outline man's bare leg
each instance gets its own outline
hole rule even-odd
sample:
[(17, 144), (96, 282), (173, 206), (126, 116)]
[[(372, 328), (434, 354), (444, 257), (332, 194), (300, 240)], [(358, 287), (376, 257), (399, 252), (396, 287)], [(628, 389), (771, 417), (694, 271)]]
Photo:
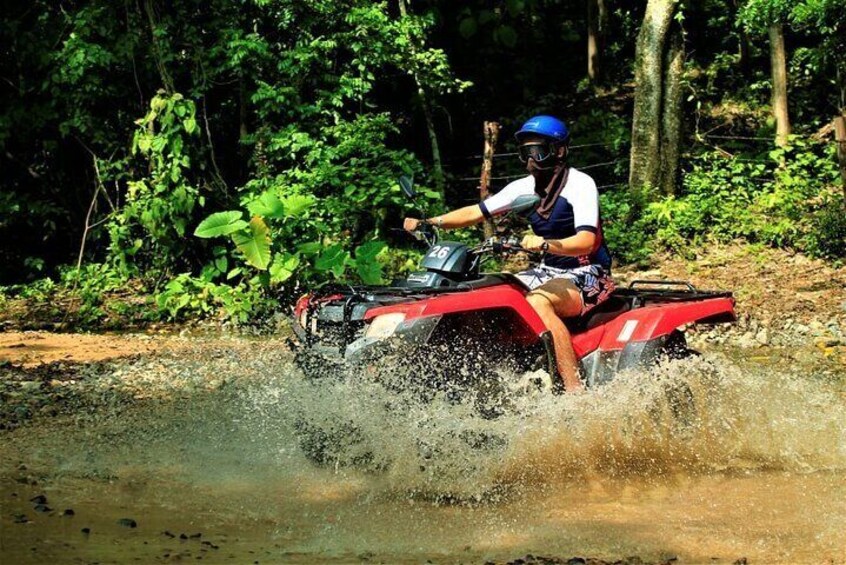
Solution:
[(557, 279), (547, 283), (529, 293), (526, 298), (551, 333), (555, 352), (558, 370), (564, 380), (565, 390), (569, 392), (581, 390), (583, 387), (578, 377), (578, 366), (569, 331), (561, 318), (575, 316), (581, 313), (582, 301), (580, 293), (576, 286), (570, 281), (565, 279)]

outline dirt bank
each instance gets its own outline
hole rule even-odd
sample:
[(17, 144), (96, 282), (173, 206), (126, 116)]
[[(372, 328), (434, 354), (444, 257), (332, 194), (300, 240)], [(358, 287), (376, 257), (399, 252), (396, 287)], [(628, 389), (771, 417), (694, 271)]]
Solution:
[(809, 325), (816, 321), (826, 326), (838, 325), (842, 328), (846, 322), (846, 268), (835, 268), (825, 262), (782, 250), (746, 245), (719, 246), (715, 245), (691, 260), (665, 255), (657, 259), (654, 268), (645, 271), (630, 267), (619, 269), (616, 275), (623, 283), (640, 278), (660, 278), (689, 281), (699, 288), (711, 290), (732, 290), (737, 300), (737, 311), (741, 317), (757, 320), (761, 325), (782, 328), (788, 319), (797, 324)]
[(43, 332), (0, 332), (0, 362), (7, 362), (27, 368), (56, 362), (77, 363), (97, 362), (151, 353), (167, 348), (178, 346), (178, 342), (171, 338), (164, 336), (155, 338), (143, 335), (89, 334), (70, 334)]

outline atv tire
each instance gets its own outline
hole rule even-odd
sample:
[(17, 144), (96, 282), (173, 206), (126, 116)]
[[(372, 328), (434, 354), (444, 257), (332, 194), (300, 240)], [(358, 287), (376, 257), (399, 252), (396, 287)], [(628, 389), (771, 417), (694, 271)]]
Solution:
[[(679, 431), (689, 431), (695, 423), (697, 414), (694, 395), (689, 383), (682, 381), (676, 381), (665, 384), (664, 395), (674, 424)], [(688, 347), (684, 334), (680, 331), (676, 330), (669, 335), (660, 355), (658, 356), (657, 361), (664, 359), (681, 360), (700, 356), (698, 352)]]
[(308, 460), (318, 466), (353, 467), (374, 470), (378, 470), (384, 468), (386, 464), (378, 462), (376, 457), (372, 450), (367, 446), (362, 432), (351, 423), (333, 422), (331, 426), (327, 425), (321, 425), (301, 419), (297, 419), (294, 424), (297, 440), (300, 448)]

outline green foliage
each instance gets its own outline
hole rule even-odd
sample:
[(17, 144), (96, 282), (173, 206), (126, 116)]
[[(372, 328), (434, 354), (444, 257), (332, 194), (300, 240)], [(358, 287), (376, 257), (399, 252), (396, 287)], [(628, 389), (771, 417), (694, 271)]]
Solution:
[(767, 27), (772, 24), (777, 23), (785, 23), (790, 17), (791, 11), (798, 2), (790, 0), (747, 0), (740, 11), (739, 18), (748, 31), (756, 33), (766, 33)]
[[(106, 298), (109, 294), (126, 289), (128, 279), (109, 265), (101, 264), (86, 264), (79, 269), (69, 268), (62, 271), (59, 288), (70, 297), (71, 302), (79, 301), (78, 309), (75, 315), (75, 324), (84, 328), (97, 327), (107, 317)], [(123, 315), (127, 314), (124, 308)]]
[[(574, 131), (573, 165), (586, 167), (605, 189), (602, 199), (606, 235), (618, 260), (642, 262), (657, 248), (688, 249), (690, 245), (737, 238), (768, 245), (792, 246), (828, 258), (842, 256), (839, 205), (830, 192), (834, 171), (828, 147), (796, 143), (783, 152), (757, 154), (748, 142), (725, 143), (734, 160), (687, 145), (685, 188), (674, 198), (655, 202), (620, 187), (627, 177), (633, 47), (644, 3), (611, 4), (603, 29), (600, 85), (586, 79), (586, 9), (576, 0), (526, 0), (406, 3), (406, 15), (395, 1), (209, 0), (59, 3), (36, 0), (10, 5), (0, 20), (0, 74), (5, 81), (0, 93), (0, 282), (36, 282), (6, 288), (5, 294), (50, 301), (71, 292), (83, 306), (83, 318), (93, 325), (124, 315), (140, 316), (139, 306), (120, 294), (126, 288), (157, 294), (159, 308), (146, 308), (148, 319), (211, 316), (240, 320), (270, 304), (267, 296), (336, 281), (379, 283), (416, 267), (418, 254), (391, 233), (409, 208), (394, 180), (401, 174), (415, 174), (426, 211), (466, 205), (476, 193), (471, 183), (452, 182), (444, 195), (426, 188), (430, 119), (454, 180), (478, 175), (478, 162), (461, 158), (478, 153), (480, 122), (495, 116), (504, 124), (499, 150), (510, 151), (508, 139), (519, 119), (541, 112), (563, 115)], [(689, 58), (686, 86), (696, 110), (685, 114), (688, 131), (768, 136), (769, 71), (763, 34), (770, 22), (783, 22), (790, 51), (791, 114), (796, 132), (812, 134), (842, 109), (846, 69), (846, 15), (841, 0), (741, 0), (739, 14), (722, 0), (685, 3), (684, 20)], [(753, 35), (748, 67), (740, 70), (737, 47), (746, 29)], [(84, 268), (71, 276), (61, 265), (76, 262), (86, 224)], [(495, 178), (521, 173), (521, 164), (496, 162)], [(476, 241), (476, 231), (455, 234)]]
[(602, 193), (600, 199), (603, 221), (603, 234), (614, 257), (617, 261), (625, 264), (646, 262), (653, 249), (652, 234), (642, 216), (642, 211), (647, 202), (645, 193), (632, 193), (627, 186), (618, 189)]
[(651, 203), (646, 208), (641, 222), (654, 233), (659, 244), (682, 253), (690, 252), (692, 246), (707, 244), (709, 240), (727, 241), (741, 239), (754, 243), (807, 250), (808, 235), (814, 230), (808, 220), (814, 209), (814, 203), (838, 178), (832, 144), (811, 143), (794, 138), (789, 147), (773, 149), (766, 156), (727, 158), (717, 152), (707, 152), (693, 159), (690, 171), (684, 176), (684, 191), (682, 195)]
[(196, 277), (187, 272), (172, 278), (155, 297), (155, 303), (163, 317), (172, 321), (178, 321), (208, 317), (217, 317), (222, 320), (229, 320), (243, 324), (248, 322), (254, 317), (270, 310), (274, 305), (263, 291), (260, 283), (256, 279), (244, 280), (232, 285), (213, 282), (206, 277)]
[(838, 262), (842, 265), (846, 259), (846, 200), (840, 195), (829, 195), (822, 203), (819, 209), (815, 210), (810, 219), (810, 228), (805, 235), (804, 248), (810, 255)]
[(112, 216), (109, 227), (111, 259), (127, 274), (132, 273), (134, 265), (150, 264), (161, 269), (169, 265), (171, 258), (184, 250), (186, 229), (192, 221), (194, 209), (204, 201), (197, 186), (190, 180), (192, 165), (191, 139), (198, 135), (195, 104), (178, 93), (168, 95), (162, 90), (150, 101), (150, 110), (145, 116), (135, 122), (137, 126), (132, 143), (132, 153), (142, 155), (148, 162), (148, 174), (142, 178), (128, 180), (124, 206)]
[(228, 235), (243, 230), (248, 227), (248, 223), (242, 219), (242, 212), (238, 211), (227, 211), (212, 214), (200, 223), (194, 231), (194, 235), (201, 238), (209, 238), (224, 235)]
[(250, 222), (247, 230), (236, 232), (232, 234), (232, 239), (239, 251), (241, 251), (249, 264), (257, 269), (264, 270), (268, 267), (271, 257), (270, 240), (269, 229), (260, 216), (256, 216)]
[(17, 285), (11, 285), (6, 287), (2, 287), (3, 293), (6, 298), (17, 298), (30, 299), (40, 302), (49, 300), (55, 291), (57, 286), (54, 280), (48, 277), (35, 280), (27, 284)]

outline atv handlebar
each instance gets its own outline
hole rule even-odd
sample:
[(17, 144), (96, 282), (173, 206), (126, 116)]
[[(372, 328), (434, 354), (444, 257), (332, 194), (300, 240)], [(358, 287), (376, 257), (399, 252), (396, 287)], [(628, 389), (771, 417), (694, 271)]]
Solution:
[(478, 255), (484, 253), (490, 252), (497, 253), (526, 253), (532, 256), (541, 256), (543, 252), (528, 250), (522, 247), (519, 240), (513, 237), (491, 237), (483, 244), (473, 249), (473, 252)]
[(400, 228), (396, 228), (397, 230), (411, 235), (416, 241), (425, 243), (429, 247), (436, 244), (439, 238), (437, 229), (434, 225), (421, 221), (416, 229), (412, 230), (408, 230)]
[[(489, 237), (483, 244), (471, 249), (471, 253), (478, 257), (484, 254), (489, 253), (507, 254), (508, 253), (525, 253), (533, 257), (540, 257), (544, 254), (539, 251), (534, 251), (523, 248), (519, 239), (512, 237)], [(435, 225), (421, 222), (414, 231), (400, 230), (411, 234), (416, 240), (424, 243), (430, 247), (438, 243), (439, 237), (439, 230)]]

